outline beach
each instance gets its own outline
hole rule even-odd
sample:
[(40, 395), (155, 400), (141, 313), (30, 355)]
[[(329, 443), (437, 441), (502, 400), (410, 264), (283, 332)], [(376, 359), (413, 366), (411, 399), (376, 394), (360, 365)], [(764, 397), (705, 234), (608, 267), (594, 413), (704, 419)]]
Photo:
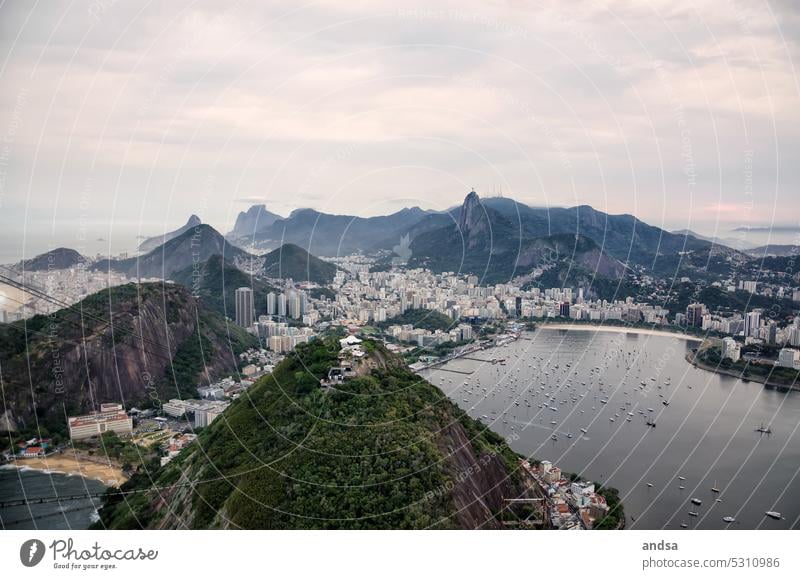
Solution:
[(546, 330), (559, 330), (582, 331), (601, 332), (624, 333), (657, 336), (670, 337), (700, 343), (704, 339), (680, 333), (661, 330), (655, 330), (646, 328), (642, 328), (611, 326), (580, 324), (558, 323), (545, 323), (537, 325), (537, 329)]
[(97, 480), (108, 486), (118, 487), (128, 480), (120, 467), (106, 461), (102, 463), (99, 459), (96, 461), (75, 453), (70, 450), (40, 458), (13, 459), (8, 465), (18, 468), (26, 468), (54, 473), (61, 473), (71, 475), (78, 475), (85, 478)]

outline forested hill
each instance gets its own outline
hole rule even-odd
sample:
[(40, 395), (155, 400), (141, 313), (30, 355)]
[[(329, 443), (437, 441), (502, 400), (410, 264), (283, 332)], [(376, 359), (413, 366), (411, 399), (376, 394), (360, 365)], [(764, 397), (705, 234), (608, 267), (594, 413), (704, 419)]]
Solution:
[(455, 321), (446, 315), (434, 310), (418, 309), (408, 309), (403, 313), (387, 320), (379, 325), (383, 327), (387, 327), (391, 325), (403, 325), (410, 324), (417, 328), (433, 331), (439, 330), (446, 331), (454, 327)]
[(148, 403), (155, 397), (164, 400), (195, 395), (196, 384), (236, 372), (239, 352), (258, 343), (255, 339), (194, 299), (186, 288), (173, 284), (149, 283), (123, 285), (93, 294), (74, 306), (49, 315), (38, 315), (24, 321), (0, 325), (0, 359), (2, 363), (4, 396), (0, 415), (5, 415), (15, 430), (66, 434), (66, 415), (80, 414), (97, 408), (102, 402), (121, 402), (128, 408)]
[(330, 339), (303, 345), (229, 407), (222, 416), (200, 434), (198, 441), (161, 470), (134, 477), (122, 490), (143, 490), (120, 500), (112, 497), (102, 510), (98, 528), (247, 528), (252, 529), (335, 528), (359, 529), (492, 528), (501, 526), (496, 516), (502, 509), (504, 498), (517, 498), (527, 491), (519, 480), (518, 457), (501, 438), (459, 410), (441, 391), (409, 371), (402, 362), (376, 343), (364, 341), (368, 355), (357, 376), (334, 389), (323, 389), (319, 382), (330, 366), (337, 364), (338, 341)]

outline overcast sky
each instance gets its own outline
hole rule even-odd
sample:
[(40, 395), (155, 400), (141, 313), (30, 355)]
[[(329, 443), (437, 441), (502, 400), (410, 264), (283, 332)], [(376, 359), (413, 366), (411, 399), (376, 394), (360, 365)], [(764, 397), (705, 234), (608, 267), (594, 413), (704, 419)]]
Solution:
[(306, 205), (327, 212), (365, 215), (384, 214), (407, 206), (440, 209), (459, 203), (472, 186), (484, 196), (499, 192), (538, 207), (587, 204), (612, 213), (631, 213), (657, 226), (724, 232), (741, 225), (797, 225), (800, 218), (800, 86), (797, 73), (800, 12), (789, 2), (708, 0), (443, 2), (419, 2), (239, 2), (72, 2), (11, 0), (0, 6), (0, 239), (48, 235), (61, 245), (108, 228), (132, 238), (178, 226), (192, 213), (226, 232), (239, 211), (258, 201), (282, 215)]

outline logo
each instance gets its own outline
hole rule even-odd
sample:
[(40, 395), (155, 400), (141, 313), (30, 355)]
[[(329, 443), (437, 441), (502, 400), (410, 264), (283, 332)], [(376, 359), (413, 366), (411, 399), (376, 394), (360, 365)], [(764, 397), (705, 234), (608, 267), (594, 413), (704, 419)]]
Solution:
[(40, 563), (45, 554), (45, 546), (42, 541), (35, 539), (30, 539), (23, 543), (20, 549), (20, 559), (23, 565), (27, 567), (33, 567)]
[(410, 248), (410, 233), (405, 235), (401, 236), (399, 244), (393, 247), (393, 251), (398, 257), (392, 260), (393, 265), (402, 265), (408, 262), (412, 255), (412, 251)]

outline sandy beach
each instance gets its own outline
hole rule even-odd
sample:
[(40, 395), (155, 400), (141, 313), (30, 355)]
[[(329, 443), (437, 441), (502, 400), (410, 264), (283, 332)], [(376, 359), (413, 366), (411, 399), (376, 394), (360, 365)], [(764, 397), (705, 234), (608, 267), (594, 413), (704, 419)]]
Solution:
[(77, 475), (100, 481), (109, 486), (119, 486), (128, 480), (120, 468), (107, 463), (95, 462), (75, 454), (71, 451), (64, 452), (41, 458), (16, 459), (8, 464), (20, 468), (28, 468), (45, 471)]
[(602, 332), (623, 333), (658, 336), (670, 337), (698, 343), (703, 342), (702, 338), (679, 333), (642, 328), (634, 328), (610, 326), (578, 324), (558, 323), (546, 323), (537, 325), (538, 329)]

